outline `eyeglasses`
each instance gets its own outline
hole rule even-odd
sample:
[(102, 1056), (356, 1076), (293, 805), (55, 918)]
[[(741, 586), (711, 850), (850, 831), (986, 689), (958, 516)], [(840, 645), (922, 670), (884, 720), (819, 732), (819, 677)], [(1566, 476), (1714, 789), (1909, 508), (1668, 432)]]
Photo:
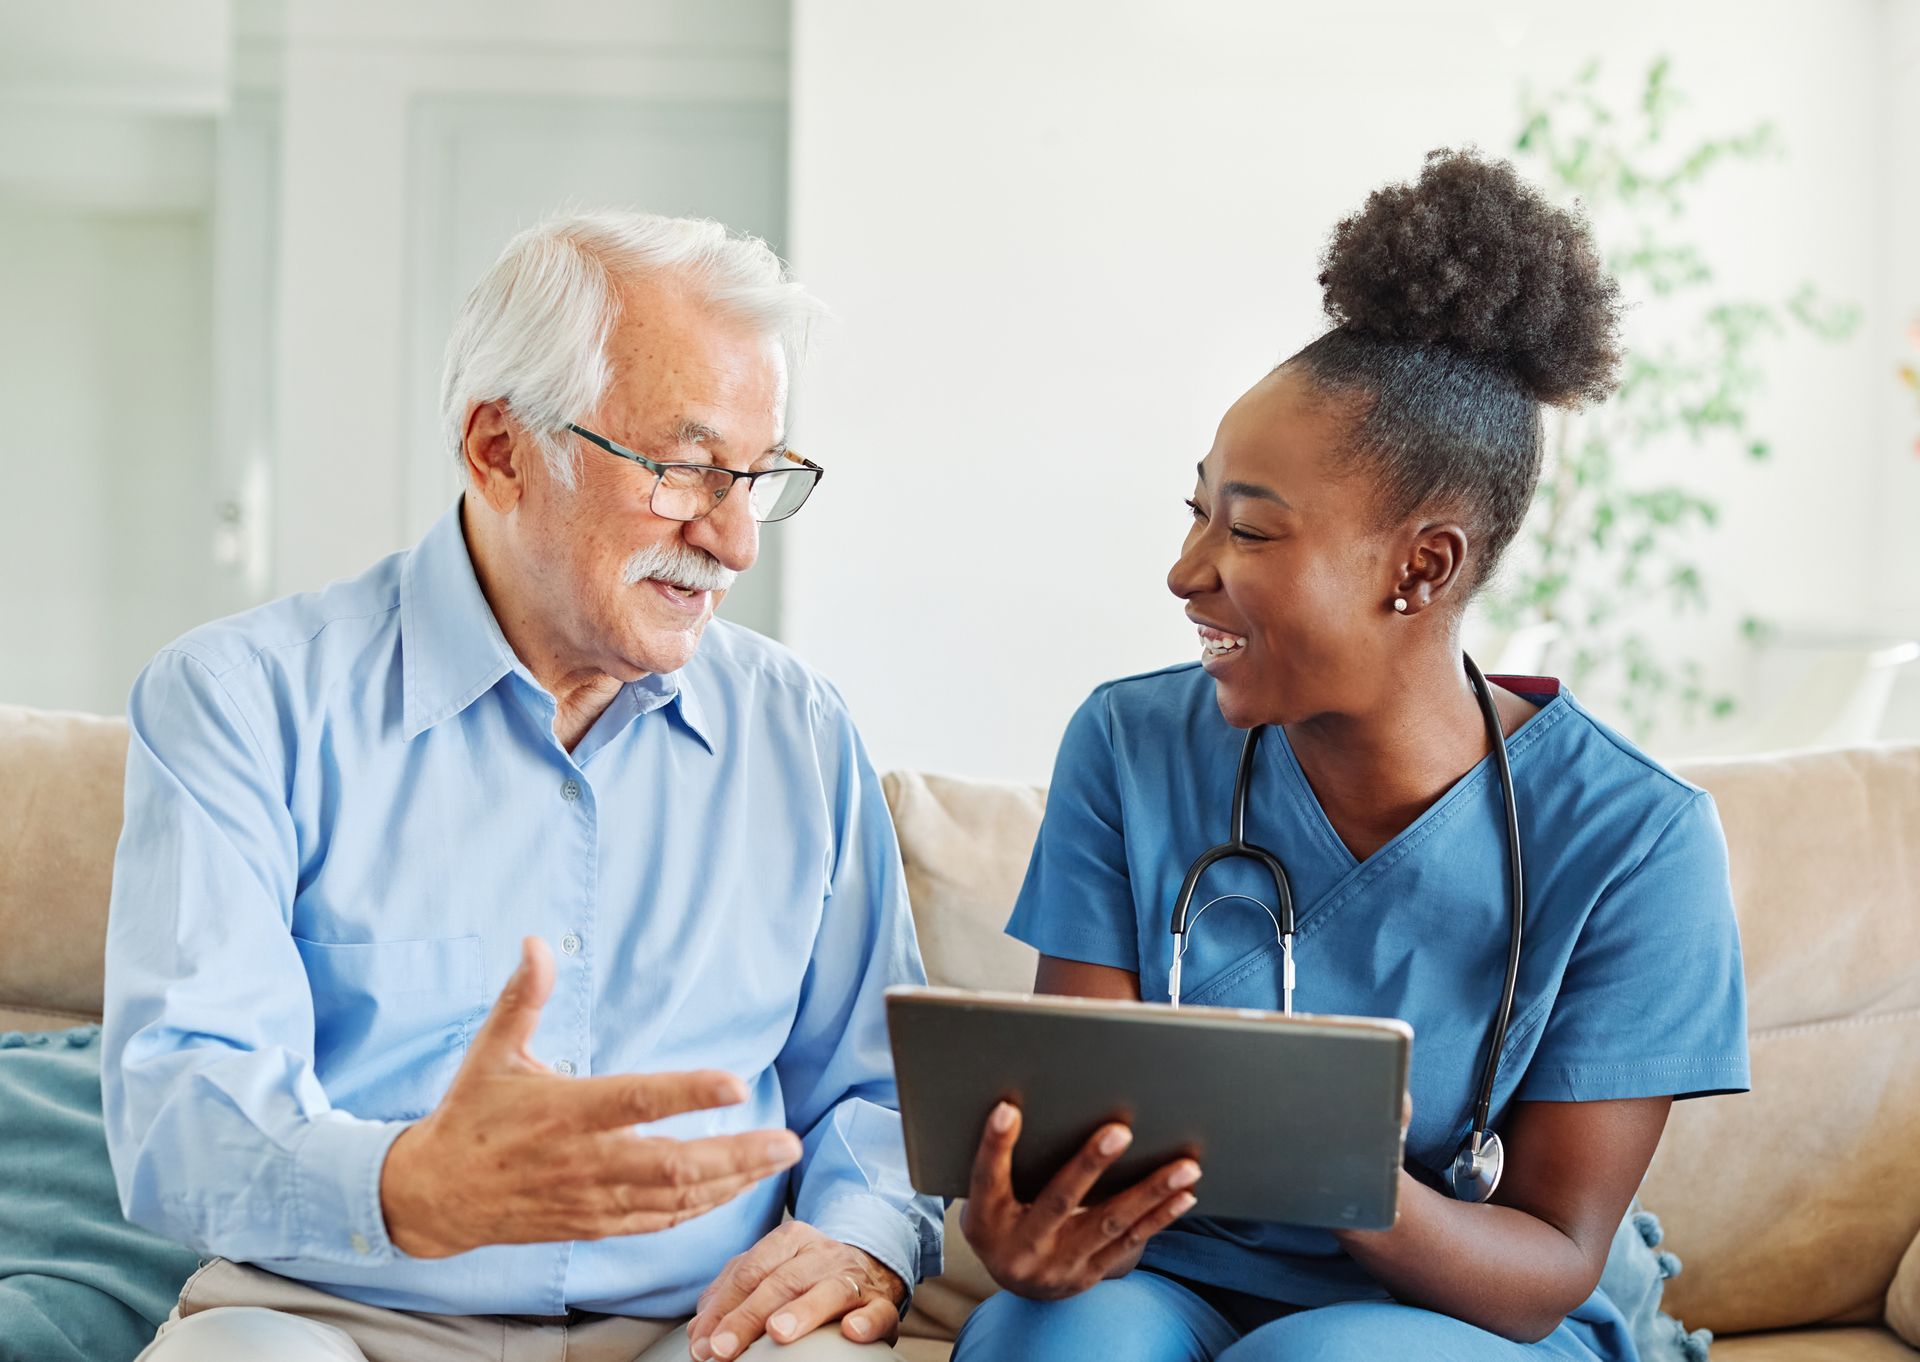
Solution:
[(794, 465), (744, 473), (716, 465), (658, 462), (571, 422), (567, 429), (610, 453), (642, 465), (657, 475), (649, 503), (656, 516), (686, 522), (699, 520), (715, 509), (741, 480), (747, 483), (748, 501), (753, 519), (764, 524), (791, 517), (805, 504), (825, 469), (787, 449), (780, 456)]

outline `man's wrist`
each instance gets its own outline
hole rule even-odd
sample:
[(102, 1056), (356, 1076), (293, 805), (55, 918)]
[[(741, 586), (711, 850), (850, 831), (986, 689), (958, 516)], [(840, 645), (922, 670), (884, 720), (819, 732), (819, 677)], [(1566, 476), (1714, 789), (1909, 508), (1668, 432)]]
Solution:
[(425, 1133), (420, 1123), (407, 1128), (389, 1147), (380, 1175), (380, 1202), (388, 1239), (397, 1250), (413, 1258), (448, 1258), (471, 1247), (450, 1241), (435, 1220), (436, 1198), (422, 1189), (423, 1164), (415, 1157)]
[(937, 1259), (930, 1265), (916, 1242), (912, 1227), (900, 1207), (870, 1192), (845, 1195), (814, 1209), (800, 1218), (828, 1238), (859, 1250), (904, 1284), (900, 1304), (909, 1301), (917, 1278), (912, 1274), (931, 1266), (937, 1270)]
[(896, 1271), (885, 1264), (867, 1250), (856, 1247), (856, 1251), (869, 1260), (873, 1271), (886, 1289), (890, 1300), (897, 1306), (903, 1305), (909, 1293), (909, 1287)]

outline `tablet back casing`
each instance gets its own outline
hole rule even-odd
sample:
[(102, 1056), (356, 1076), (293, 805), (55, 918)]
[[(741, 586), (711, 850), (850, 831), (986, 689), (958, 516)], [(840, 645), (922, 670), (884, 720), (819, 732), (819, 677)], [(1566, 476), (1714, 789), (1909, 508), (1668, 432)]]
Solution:
[(1393, 1224), (1404, 1137), (1400, 1119), (1412, 1038), (1411, 1028), (1398, 1021), (1296, 1016), (1205, 1008), (898, 987), (888, 992), (887, 1005), (911, 1177), (916, 1190), (946, 1197), (966, 1197), (977, 1142), (991, 1108), (1003, 1098), (1022, 1108), (1023, 1126), (1012, 1169), (1016, 1195), (1029, 1202), (1102, 1123), (1121, 1120), (1133, 1128), (1134, 1142), (1087, 1199), (1090, 1205), (1184, 1154), (1198, 1158), (1203, 1170), (1195, 1214), (1325, 1227), (1379, 1229)]

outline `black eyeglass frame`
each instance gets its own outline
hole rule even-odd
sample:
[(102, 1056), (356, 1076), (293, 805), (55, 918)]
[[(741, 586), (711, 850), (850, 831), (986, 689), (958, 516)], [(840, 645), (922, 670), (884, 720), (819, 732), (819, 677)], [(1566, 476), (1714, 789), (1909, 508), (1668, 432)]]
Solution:
[(702, 519), (725, 500), (739, 481), (744, 480), (749, 484), (748, 501), (752, 505), (752, 484), (756, 479), (774, 474), (790, 477), (800, 471), (811, 472), (813, 476), (805, 495), (795, 507), (783, 515), (756, 521), (762, 524), (777, 523), (791, 517), (804, 507), (824, 476), (825, 468), (789, 449), (782, 451), (782, 456), (800, 468), (781, 467), (745, 472), (709, 464), (659, 462), (574, 423), (568, 423), (566, 429), (608, 452), (641, 465), (654, 473), (656, 481), (649, 497), (649, 507), (668, 470), (682, 468), (726, 475), (731, 481), (725, 489), (714, 494), (712, 506), (697, 516), (686, 518), (671, 516), (663, 517), (689, 523)]

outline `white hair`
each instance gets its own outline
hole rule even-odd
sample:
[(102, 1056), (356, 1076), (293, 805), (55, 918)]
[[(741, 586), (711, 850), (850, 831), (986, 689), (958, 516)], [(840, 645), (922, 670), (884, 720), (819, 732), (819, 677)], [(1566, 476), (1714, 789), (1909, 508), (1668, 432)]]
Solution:
[(501, 401), (538, 443), (551, 474), (567, 488), (574, 486), (579, 442), (565, 439), (567, 424), (581, 419), (599, 404), (611, 377), (604, 346), (620, 312), (620, 284), (656, 275), (685, 286), (723, 315), (744, 321), (780, 341), (790, 375), (796, 370), (812, 323), (826, 310), (795, 280), (772, 249), (759, 238), (730, 231), (716, 221), (606, 210), (551, 218), (517, 235), (467, 297), (450, 338), (442, 384), (441, 414), (452, 452), (465, 468), (464, 432), (471, 409), (480, 402)]

